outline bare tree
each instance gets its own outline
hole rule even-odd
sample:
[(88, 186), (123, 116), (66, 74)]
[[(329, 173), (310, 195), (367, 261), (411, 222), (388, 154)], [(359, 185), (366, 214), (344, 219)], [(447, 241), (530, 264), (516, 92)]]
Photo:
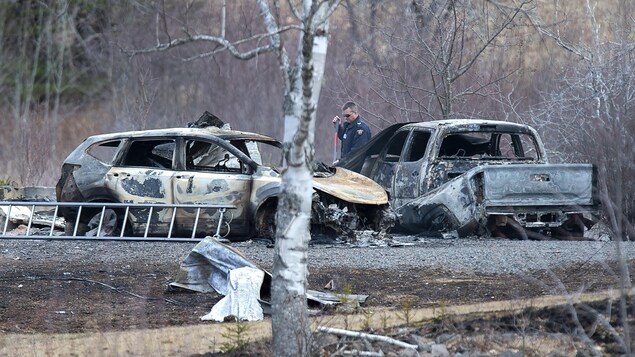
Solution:
[(598, 168), (598, 184), (606, 218), (616, 235), (616, 249), (620, 266), (619, 280), (622, 293), (620, 303), (623, 337), (622, 344), (627, 355), (632, 352), (630, 331), (626, 316), (626, 292), (631, 286), (630, 273), (621, 249), (621, 239), (634, 237), (633, 222), (635, 193), (630, 182), (635, 172), (635, 166), (631, 160), (635, 155), (635, 123), (631, 120), (635, 109), (635, 63), (632, 58), (635, 47), (635, 34), (631, 14), (634, 9), (632, 2), (617, 0), (614, 4), (603, 8), (604, 13), (598, 11), (598, 1), (585, 0), (583, 8), (556, 1), (552, 13), (546, 14), (529, 11), (528, 15), (540, 34), (576, 59), (562, 69), (560, 86), (544, 93), (544, 102), (532, 109), (534, 122), (553, 138), (562, 138), (554, 149), (561, 152), (575, 147), (578, 158), (596, 163)]
[[(13, 145), (5, 150), (0, 156), (6, 155), (4, 162), (16, 162), (17, 167), (9, 170), (9, 174), (18, 174), (22, 184), (38, 184), (59, 169), (54, 164), (58, 148), (57, 135), (59, 131), (61, 105), (63, 96), (67, 94), (69, 98), (83, 91), (90, 92), (92, 87), (101, 88), (98, 81), (87, 80), (97, 73), (89, 54), (92, 44), (98, 41), (86, 34), (94, 18), (88, 20), (94, 12), (101, 11), (100, 5), (87, 5), (61, 0), (53, 2), (27, 1), (19, 2), (5, 2), (0, 5), (0, 76), (0, 106), (11, 108), (12, 119), (8, 125)], [(10, 157), (21, 157), (20, 161), (11, 160)]]
[[(532, 4), (533, 0), (513, 1), (510, 6), (500, 6), (485, 0), (480, 1), (452, 0), (416, 0), (385, 5), (398, 8), (389, 11), (401, 14), (402, 21), (396, 24), (389, 18), (377, 20), (378, 26), (367, 31), (373, 31), (383, 40), (381, 45), (359, 46), (364, 52), (355, 56), (356, 61), (350, 66), (372, 82), (369, 86), (373, 103), (384, 103), (385, 112), (392, 112), (397, 121), (406, 121), (453, 117), (459, 113), (474, 112), (481, 102), (497, 94), (498, 84), (509, 79), (520, 67), (519, 54), (513, 52), (513, 48), (520, 48), (520, 40), (515, 40), (512, 32), (523, 10)], [(375, 44), (380, 43), (371, 36)]]
[[(265, 0), (257, 0), (265, 31), (243, 39), (229, 40), (230, 34), (225, 31), (225, 16), (223, 15), (218, 35), (204, 35), (186, 32), (186, 37), (174, 38), (168, 33), (157, 37), (157, 45), (146, 49), (130, 51), (132, 55), (162, 51), (190, 43), (200, 42), (213, 43), (215, 47), (191, 58), (207, 58), (223, 52), (228, 52), (238, 59), (249, 60), (270, 52), (276, 55), (283, 79), (284, 88), (282, 102), (285, 132), (284, 138), (285, 166), (282, 171), (282, 191), (279, 199), (276, 220), (276, 241), (273, 272), (272, 295), (273, 317), (272, 321), (274, 354), (278, 356), (306, 356), (309, 352), (310, 333), (306, 302), (307, 272), (307, 252), (310, 235), (309, 231), (312, 184), (313, 145), (316, 107), (319, 96), (326, 58), (328, 26), (328, 19), (339, 4), (339, 0), (303, 0), (298, 3), (289, 0), (287, 9), (282, 9), (279, 1), (273, 1), (273, 7)], [(297, 44), (288, 47), (296, 49), (295, 59), (289, 55), (290, 49), (282, 42), (282, 34), (291, 30), (297, 30)], [(283, 23), (285, 18), (292, 18), (294, 23)], [(221, 13), (225, 14), (225, 1)]]

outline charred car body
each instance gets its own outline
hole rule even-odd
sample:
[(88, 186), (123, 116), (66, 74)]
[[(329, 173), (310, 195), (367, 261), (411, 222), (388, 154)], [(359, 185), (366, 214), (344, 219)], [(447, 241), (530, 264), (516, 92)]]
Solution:
[(400, 226), (413, 231), (434, 233), (457, 232), (459, 236), (482, 235), (536, 239), (581, 237), (586, 229), (593, 225), (599, 207), (595, 189), (595, 172), (592, 164), (549, 164), (543, 144), (536, 131), (529, 126), (502, 121), (467, 119), (453, 119), (430, 122), (396, 124), (384, 130), (363, 147), (339, 165), (361, 173), (377, 182), (387, 190), (394, 210), (400, 215)]
[[(274, 220), (281, 183), (279, 170), (275, 166), (282, 162), (282, 144), (272, 138), (258, 134), (207, 127), (203, 128), (178, 128), (128, 132), (91, 136), (82, 143), (68, 156), (63, 165), (61, 177), (56, 187), (57, 201), (62, 202), (163, 203), (168, 204), (232, 204), (236, 209), (226, 211), (232, 221), (221, 233), (236, 239), (257, 235), (271, 238), (274, 233)], [(359, 229), (386, 230), (394, 225), (395, 217), (388, 205), (388, 197), (381, 187), (366, 177), (342, 168), (331, 168), (316, 163), (314, 170), (312, 220), (314, 231), (346, 233)], [(149, 212), (151, 212), (149, 235), (165, 235), (168, 231), (174, 213), (174, 233), (191, 234), (197, 209), (178, 208), (175, 213), (169, 208), (153, 211), (137, 208), (131, 209), (127, 222), (123, 222), (122, 212), (112, 211), (118, 221), (118, 226), (127, 229), (131, 235), (139, 235), (146, 231)], [(196, 227), (196, 236), (212, 235), (215, 231), (219, 218), (218, 212), (202, 212)], [(77, 209), (66, 209), (61, 212), (67, 221), (67, 228), (77, 224)], [(87, 214), (81, 213), (79, 223), (84, 226), (97, 212)]]

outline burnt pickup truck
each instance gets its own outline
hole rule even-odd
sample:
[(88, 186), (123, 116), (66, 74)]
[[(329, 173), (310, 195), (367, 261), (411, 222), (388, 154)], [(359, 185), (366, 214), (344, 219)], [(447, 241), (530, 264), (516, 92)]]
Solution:
[(432, 234), (448, 234), (462, 237), (474, 235), (528, 239), (580, 239), (597, 220), (599, 201), (596, 196), (594, 167), (590, 164), (549, 164), (543, 143), (535, 130), (527, 125), (491, 120), (463, 119), (446, 120), (414, 123), (400, 123), (387, 128), (339, 165), (367, 176), (378, 183), (388, 192), (393, 209), (400, 215), (400, 227), (410, 231)]

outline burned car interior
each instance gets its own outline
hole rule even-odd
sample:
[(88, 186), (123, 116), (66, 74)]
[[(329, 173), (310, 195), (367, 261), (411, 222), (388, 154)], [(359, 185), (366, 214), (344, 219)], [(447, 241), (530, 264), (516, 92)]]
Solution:
[[(186, 170), (201, 171), (225, 172), (232, 173), (249, 173), (248, 166), (240, 160), (233, 154), (227, 150), (213, 143), (197, 140), (188, 140), (185, 145), (186, 151)], [(236, 142), (231, 143), (235, 145)]]

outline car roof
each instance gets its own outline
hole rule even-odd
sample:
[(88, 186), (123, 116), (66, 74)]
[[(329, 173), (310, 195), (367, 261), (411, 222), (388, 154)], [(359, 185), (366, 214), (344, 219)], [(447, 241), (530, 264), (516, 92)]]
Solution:
[[(528, 125), (504, 121), (487, 119), (471, 119), (465, 118), (463, 119), (450, 119), (438, 120), (423, 122), (414, 122), (404, 125), (404, 128), (420, 127), (423, 128), (439, 129), (443, 128), (450, 129), (454, 127), (459, 128), (469, 128), (475, 126), (495, 126), (497, 130), (506, 131), (504, 130), (517, 131), (521, 131), (526, 132), (532, 130)], [(478, 130), (478, 127), (473, 128)]]
[(139, 131), (131, 131), (94, 135), (89, 137), (86, 141), (94, 142), (126, 138), (161, 137), (198, 137), (202, 138), (206, 137), (213, 136), (226, 140), (249, 140), (271, 142), (279, 142), (275, 139), (265, 135), (255, 133), (232, 130), (224, 130), (216, 127), (198, 128), (190, 128), (178, 127), (176, 128), (154, 129)]

